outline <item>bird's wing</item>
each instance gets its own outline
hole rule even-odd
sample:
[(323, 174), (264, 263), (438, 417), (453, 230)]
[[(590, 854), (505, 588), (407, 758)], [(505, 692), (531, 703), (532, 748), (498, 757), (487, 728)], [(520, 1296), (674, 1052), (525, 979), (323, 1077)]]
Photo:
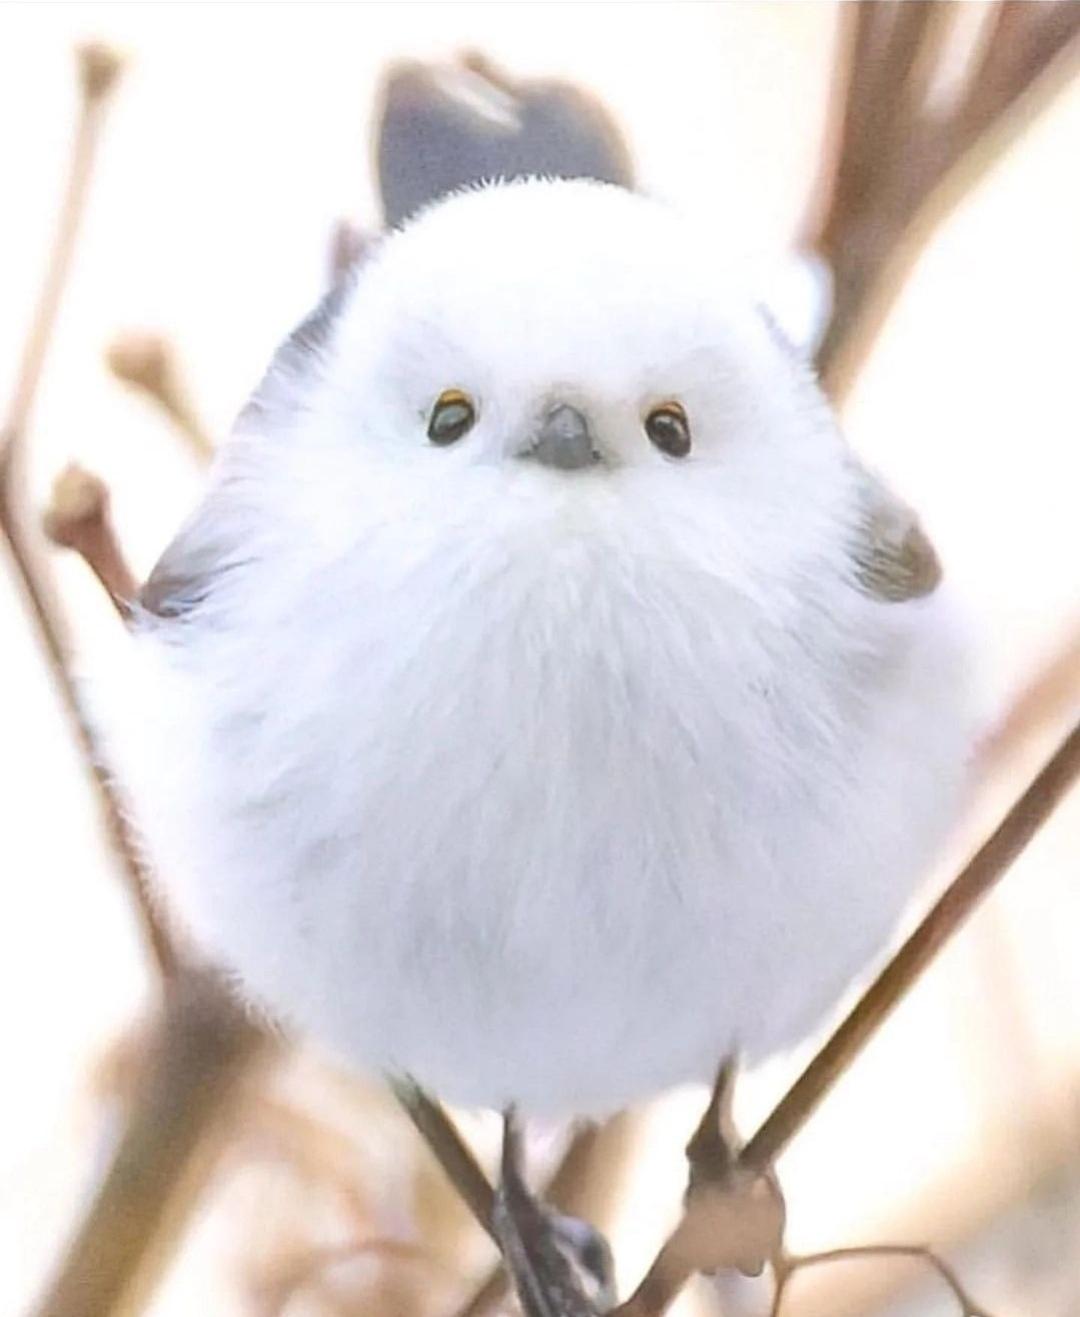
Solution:
[(215, 582), (223, 573), (243, 564), (242, 548), (238, 541), (238, 522), (230, 503), (228, 483), (224, 483), (210, 490), (167, 547), (140, 591), (138, 601), (141, 610), (163, 621), (186, 617), (207, 599)]
[(887, 602), (900, 602), (931, 594), (941, 580), (941, 566), (933, 546), (912, 510), (901, 501), (873, 474), (858, 467), (860, 513), (853, 553), (859, 586), (869, 596)]

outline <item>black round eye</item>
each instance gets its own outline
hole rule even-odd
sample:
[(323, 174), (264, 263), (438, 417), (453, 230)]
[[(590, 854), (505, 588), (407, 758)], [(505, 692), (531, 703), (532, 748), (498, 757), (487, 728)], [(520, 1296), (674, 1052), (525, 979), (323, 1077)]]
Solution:
[(691, 437), (688, 419), (684, 408), (678, 402), (667, 402), (654, 408), (645, 418), (645, 428), (650, 441), (661, 451), (672, 457), (684, 457), (689, 453), (691, 446)]
[(465, 435), (475, 422), (476, 414), (470, 398), (459, 389), (449, 389), (442, 392), (435, 403), (430, 416), (427, 432), (428, 438), (432, 443), (444, 446), (454, 443)]

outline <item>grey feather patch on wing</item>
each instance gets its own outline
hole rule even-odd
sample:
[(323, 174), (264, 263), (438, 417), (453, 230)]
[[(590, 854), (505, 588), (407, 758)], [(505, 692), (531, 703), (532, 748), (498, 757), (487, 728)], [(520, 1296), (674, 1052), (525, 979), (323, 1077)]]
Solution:
[(214, 586), (227, 572), (243, 564), (244, 554), (236, 533), (239, 523), (231, 504), (228, 484), (223, 484), (212, 489), (184, 524), (163, 553), (140, 592), (138, 602), (144, 611), (162, 620), (182, 618), (197, 609), (209, 596)]
[(920, 525), (913, 511), (893, 495), (882, 482), (868, 472), (860, 470), (861, 516), (853, 552), (858, 584), (867, 595), (885, 602), (901, 602), (931, 594), (939, 583), (942, 575), (940, 563), (932, 544)]

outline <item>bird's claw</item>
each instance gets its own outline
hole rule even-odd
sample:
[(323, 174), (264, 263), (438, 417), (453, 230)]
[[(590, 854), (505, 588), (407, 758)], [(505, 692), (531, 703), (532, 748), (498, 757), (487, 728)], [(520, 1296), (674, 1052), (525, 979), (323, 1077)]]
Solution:
[(586, 1222), (559, 1215), (536, 1200), (525, 1183), (522, 1172), (520, 1132), (513, 1112), (505, 1116), (500, 1180), (493, 1215), (493, 1227), (516, 1292), (526, 1317), (598, 1317), (614, 1304), (611, 1251), (604, 1237)]

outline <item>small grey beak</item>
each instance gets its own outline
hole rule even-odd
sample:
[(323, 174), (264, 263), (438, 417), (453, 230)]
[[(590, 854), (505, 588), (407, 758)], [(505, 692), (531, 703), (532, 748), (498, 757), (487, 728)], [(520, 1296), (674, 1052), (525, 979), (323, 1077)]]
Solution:
[(526, 454), (546, 465), (565, 470), (578, 469), (590, 465), (598, 459), (586, 417), (574, 407), (566, 404), (557, 404), (548, 411), (541, 422), (534, 445)]

